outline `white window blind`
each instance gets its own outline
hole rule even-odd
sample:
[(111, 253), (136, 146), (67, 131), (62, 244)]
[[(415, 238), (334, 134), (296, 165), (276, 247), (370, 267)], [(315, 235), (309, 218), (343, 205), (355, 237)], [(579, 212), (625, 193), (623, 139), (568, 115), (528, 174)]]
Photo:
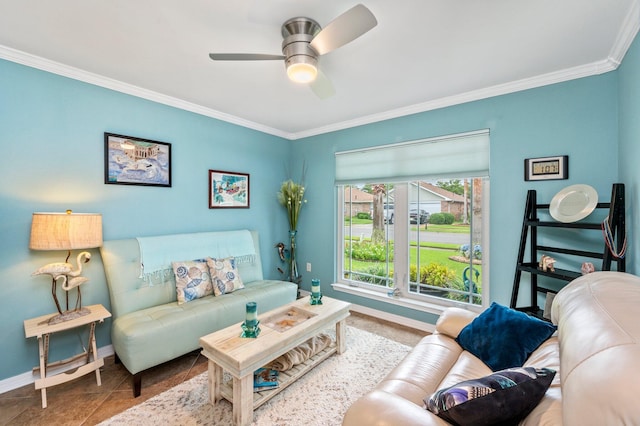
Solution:
[(489, 176), (490, 154), (489, 129), (479, 131), (387, 145), (355, 150), (336, 152), (336, 185), (370, 182), (385, 182), (419, 180), (434, 177), (443, 178), (476, 177)]

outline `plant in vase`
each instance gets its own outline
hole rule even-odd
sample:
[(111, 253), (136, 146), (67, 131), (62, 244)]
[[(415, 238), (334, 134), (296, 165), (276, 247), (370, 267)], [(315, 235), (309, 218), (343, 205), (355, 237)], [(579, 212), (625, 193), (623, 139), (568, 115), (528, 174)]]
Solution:
[(279, 203), (286, 209), (289, 226), (289, 252), (286, 258), (288, 265), (288, 280), (297, 284), (299, 288), (302, 278), (299, 273), (296, 258), (296, 245), (298, 218), (302, 207), (306, 202), (304, 198), (305, 190), (303, 183), (297, 183), (290, 179), (282, 183), (281, 190), (277, 193)]

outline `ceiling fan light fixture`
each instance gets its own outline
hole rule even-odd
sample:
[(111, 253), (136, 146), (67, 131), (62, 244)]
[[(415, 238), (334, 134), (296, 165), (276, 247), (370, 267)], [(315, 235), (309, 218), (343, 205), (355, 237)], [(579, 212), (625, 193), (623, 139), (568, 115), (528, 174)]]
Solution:
[(304, 62), (290, 63), (287, 68), (287, 74), (290, 80), (297, 83), (311, 83), (316, 79), (317, 75), (317, 70), (316, 66), (310, 63)]
[(360, 3), (334, 19), (324, 29), (313, 19), (306, 17), (297, 17), (289, 19), (281, 26), (282, 44), (282, 55), (230, 53), (209, 53), (210, 59), (217, 61), (245, 61), (284, 60), (288, 78), (295, 83), (304, 84), (312, 83), (318, 80), (317, 84), (310, 84), (311, 88), (317, 96), (323, 99), (334, 94), (335, 90), (324, 74), (318, 72), (318, 57), (334, 50), (360, 37), (377, 25), (377, 20), (370, 10)]

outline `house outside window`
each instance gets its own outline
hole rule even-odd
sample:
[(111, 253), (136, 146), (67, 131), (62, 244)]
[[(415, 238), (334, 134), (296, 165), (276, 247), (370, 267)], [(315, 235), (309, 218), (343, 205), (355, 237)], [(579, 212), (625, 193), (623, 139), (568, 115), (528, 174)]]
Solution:
[[(456, 148), (469, 148), (482, 151), (471, 156), (465, 151), (458, 156), (449, 144), (448, 159), (439, 158), (439, 162), (449, 160), (451, 169), (442, 177), (430, 176), (428, 163), (423, 169), (419, 160), (417, 166), (424, 178), (403, 180), (401, 176), (389, 176), (387, 180), (366, 180), (352, 183), (340, 181), (340, 170), (354, 160), (366, 160), (356, 151), (349, 152), (346, 159), (337, 159), (338, 207), (338, 282), (356, 288), (379, 292), (395, 299), (415, 300), (443, 306), (460, 305), (482, 306), (487, 299), (488, 209), (488, 131), (451, 137), (421, 141), (410, 145), (402, 144), (382, 147), (385, 158), (395, 158), (395, 148), (416, 148), (414, 157), (432, 156), (434, 152), (442, 153), (443, 144), (449, 142)], [(369, 213), (362, 206), (364, 199), (372, 204)], [(469, 158), (477, 158), (482, 164), (477, 167)], [(405, 170), (395, 166), (391, 170)], [(465, 143), (456, 145), (462, 139)]]

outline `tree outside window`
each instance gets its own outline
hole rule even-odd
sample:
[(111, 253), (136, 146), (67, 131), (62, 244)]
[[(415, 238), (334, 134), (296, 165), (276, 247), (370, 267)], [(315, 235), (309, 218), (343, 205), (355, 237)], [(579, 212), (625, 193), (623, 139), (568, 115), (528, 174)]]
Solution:
[[(403, 297), (480, 305), (482, 301), (483, 234), (482, 197), (485, 178), (461, 178), (454, 179), (395, 183), (370, 183), (363, 185), (346, 185), (341, 188), (344, 225), (341, 248), (342, 267), (339, 278), (351, 284), (387, 292), (394, 290)], [(356, 208), (358, 201), (369, 204), (369, 213), (365, 215), (364, 208)]]

